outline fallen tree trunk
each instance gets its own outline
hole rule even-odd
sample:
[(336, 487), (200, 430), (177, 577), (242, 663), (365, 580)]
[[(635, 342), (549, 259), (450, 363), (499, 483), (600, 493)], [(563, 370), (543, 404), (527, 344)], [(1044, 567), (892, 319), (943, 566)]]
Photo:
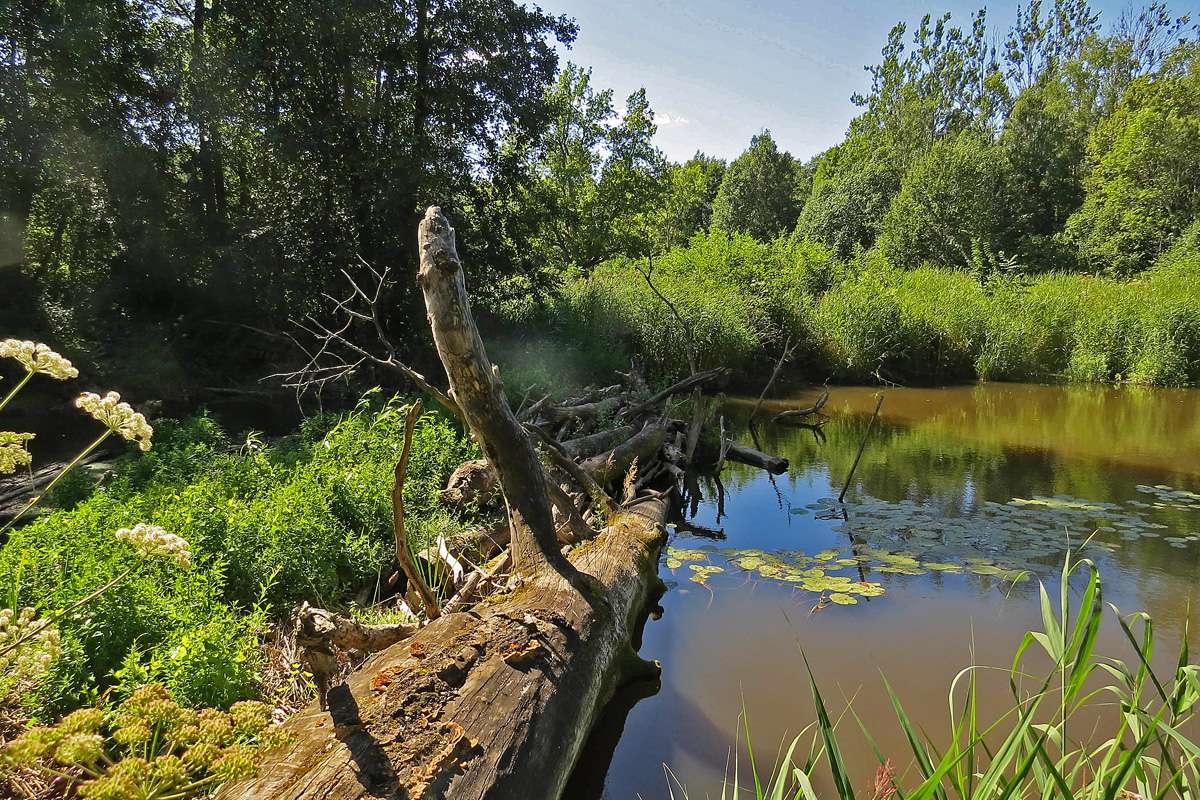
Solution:
[(727, 449), (726, 456), (727, 460), (745, 464), (763, 469), (773, 474), (779, 474), (787, 470), (789, 461), (785, 458), (770, 455), (745, 445), (734, 442), (730, 442)]
[[(255, 778), (220, 790), (221, 800), (364, 800), (369, 797), (552, 800), (560, 796), (594, 723), (618, 686), (658, 676), (659, 666), (640, 658), (633, 649), (634, 634), (650, 599), (665, 588), (656, 571), (675, 485), (689, 460), (680, 448), (688, 425), (661, 417), (638, 428), (673, 391), (685, 391), (726, 374), (723, 369), (698, 374), (652, 397), (632, 376), (628, 395), (610, 387), (588, 397), (599, 418), (611, 410), (629, 425), (564, 444), (537, 421), (546, 415), (544, 399), (525, 408), (523, 427), (506, 402), (498, 371), (489, 362), (473, 320), (452, 229), (436, 207), (428, 210), (420, 227), (420, 281), (436, 345), (452, 389), (447, 396), (482, 447), (487, 463), (466, 469), (448, 500), (479, 499), (489, 486), (500, 489), (508, 514), (509, 551), (490, 569), (475, 568), (437, 618), (407, 638), (370, 657), (346, 683), (328, 692), (328, 713), (312, 706), (286, 723), (297, 738), (287, 751), (272, 755)], [(594, 500), (605, 526), (599, 533), (580, 522), (571, 485)], [(640, 481), (626, 480), (620, 507), (603, 487), (619, 484), (637, 461)], [(651, 475), (674, 476), (669, 487), (638, 494)], [(508, 593), (472, 602), (486, 587), (506, 586)], [(532, 440), (543, 446), (554, 473), (544, 470)], [(565, 558), (558, 537), (580, 541)], [(453, 565), (447, 545), (439, 538), (439, 555)], [(554, 499), (562, 529), (556, 530), (550, 500)], [(559, 437), (574, 425), (568, 417), (558, 428)], [(512, 573), (501, 575), (502, 565), (511, 562)]]
[(652, 594), (662, 589), (656, 571), (669, 501), (664, 495), (618, 513), (595, 541), (572, 554), (572, 564), (588, 581), (583, 592), (550, 571), (505, 601), (485, 608), (480, 615), (448, 613), (400, 644), (372, 657), (346, 683), (330, 692), (328, 713), (311, 706), (286, 724), (299, 737), (294, 745), (273, 757), (253, 780), (225, 787), (217, 796), (223, 800), (362, 800), (379, 797), (526, 800), (558, 798), (596, 718), (618, 686), (657, 675), (657, 666), (635, 655), (629, 639)]
[(655, 456), (665, 440), (668, 428), (662, 425), (650, 424), (637, 434), (612, 450), (597, 455), (583, 461), (579, 466), (602, 486), (609, 486), (612, 482), (622, 479), (635, 459), (644, 465)]
[(570, 457), (574, 459), (583, 459), (611, 449), (634, 435), (635, 431), (634, 426), (626, 425), (595, 433), (591, 435), (569, 440), (560, 443), (561, 449)]

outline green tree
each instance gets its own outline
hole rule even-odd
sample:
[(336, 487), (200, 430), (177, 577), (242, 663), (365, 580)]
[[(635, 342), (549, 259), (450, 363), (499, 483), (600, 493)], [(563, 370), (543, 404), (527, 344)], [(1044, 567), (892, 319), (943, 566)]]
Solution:
[(905, 268), (915, 268), (928, 262), (938, 266), (973, 267), (979, 245), (998, 247), (1005, 243), (1004, 169), (995, 148), (986, 138), (969, 131), (953, 137), (940, 140), (910, 169), (881, 224), (878, 244), (891, 263)]
[(652, 217), (662, 195), (666, 160), (652, 142), (656, 127), (643, 89), (628, 97), (624, 114), (618, 118), (612, 104), (612, 90), (593, 90), (590, 71), (568, 63), (546, 96), (551, 115), (549, 128), (526, 153), (533, 179), (521, 189), (516, 210), (528, 226), (534, 260), (552, 265), (559, 270), (575, 268), (588, 272), (606, 260), (620, 254), (639, 255), (651, 249)]
[(871, 247), (877, 238), (879, 225), (899, 187), (899, 171), (895, 161), (885, 152), (870, 153), (868, 148), (864, 148), (865, 138), (849, 140), (819, 157), (813, 174), (811, 194), (800, 213), (795, 232), (797, 237), (822, 243), (844, 259), (852, 255), (857, 247)]
[(1082, 261), (1090, 270), (1129, 274), (1145, 268), (1200, 214), (1200, 47), (1184, 43), (1171, 55), (1159, 75), (1136, 78), (1111, 115), (1100, 121), (1088, 141), (1088, 164), (1091, 170), (1086, 180), (1084, 204), (1068, 221), (1064, 237), (1077, 247)]
[(729, 164), (713, 203), (711, 227), (727, 231), (748, 233), (763, 241), (768, 241), (794, 228), (799, 211), (796, 192), (801, 175), (796, 161), (787, 151), (780, 151), (768, 130), (752, 138), (748, 149)]
[(1069, 263), (1054, 237), (1061, 230), (1067, 219), (1081, 204), (1083, 198), (1082, 175), (1087, 132), (1080, 124), (1067, 87), (1054, 75), (1044, 74), (1037, 82), (1021, 93), (1005, 121), (997, 146), (1004, 162), (1006, 182), (1004, 203), (1000, 211), (1008, 218), (1016, 240), (1014, 245), (1024, 265), (1040, 269), (1067, 267)]
[(685, 163), (670, 166), (666, 178), (667, 184), (658, 238), (664, 250), (687, 242), (696, 231), (707, 230), (712, 220), (713, 205), (726, 170), (726, 162), (699, 152)]

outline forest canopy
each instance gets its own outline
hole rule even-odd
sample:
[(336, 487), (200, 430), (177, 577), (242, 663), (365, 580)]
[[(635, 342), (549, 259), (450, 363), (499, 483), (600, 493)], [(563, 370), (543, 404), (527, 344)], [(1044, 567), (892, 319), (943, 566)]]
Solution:
[[(250, 330), (279, 332), (295, 317), (320, 311), (326, 296), (375, 267), (411, 274), (416, 216), (428, 203), (442, 204), (457, 222), (473, 284), (499, 319), (533, 302), (544, 313), (604, 265), (664, 255), (700, 234), (723, 232), (825, 248), (855, 273), (866, 255), (903, 271), (925, 267), (968, 272), (976, 277), (1074, 273), (1128, 280), (1140, 275), (1179, 242), (1193, 241), (1200, 208), (1200, 51), (1195, 23), (1158, 2), (1105, 22), (1084, 0), (1026, 0), (1007, 29), (995, 25), (985, 8), (963, 20), (934, 15), (892, 28), (862, 92), (850, 98), (858, 110), (841, 143), (806, 160), (789, 153), (764, 129), (730, 163), (704, 154), (672, 164), (656, 146), (653, 100), (641, 89), (622, 101), (594, 82), (590, 69), (558, 58), (577, 33), (573, 20), (514, 0), (339, 3), (229, 0), (6, 3), (0, 11), (0, 250), (5, 319), (48, 336), (104, 374), (131, 373), (118, 341), (137, 341), (156, 354), (157, 386), (221, 383), (240, 367), (261, 376), (260, 363), (286, 350)], [(400, 280), (387, 299), (392, 339), (418, 359), (429, 349), (410, 320), (419, 312), (414, 288)]]

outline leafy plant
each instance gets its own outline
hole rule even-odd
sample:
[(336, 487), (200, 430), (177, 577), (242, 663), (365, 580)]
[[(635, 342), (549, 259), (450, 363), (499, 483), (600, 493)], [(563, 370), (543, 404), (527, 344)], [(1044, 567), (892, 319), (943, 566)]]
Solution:
[(209, 708), (197, 711), (179, 706), (160, 684), (140, 687), (110, 713), (98, 707), (75, 710), (55, 725), (38, 727), (25, 732), (0, 751), (0, 765), (35, 769), (61, 778), (85, 800), (179, 800), (207, 795), (220, 784), (252, 776), (263, 753), (290, 741), (290, 734), (271, 723), (271, 707), (257, 701), (236, 702), (227, 712)]

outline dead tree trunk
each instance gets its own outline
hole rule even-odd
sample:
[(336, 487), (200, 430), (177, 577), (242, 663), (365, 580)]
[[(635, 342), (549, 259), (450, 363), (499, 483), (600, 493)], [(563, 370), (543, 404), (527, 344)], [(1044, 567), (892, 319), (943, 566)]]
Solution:
[(403, 642), (370, 658), (348, 682), (329, 692), (327, 713), (312, 705), (286, 723), (299, 737), (296, 744), (275, 756), (256, 778), (221, 790), (220, 800), (364, 800), (368, 798), (454, 798), (458, 800), (549, 800), (559, 797), (596, 718), (618, 685), (657, 675), (657, 666), (635, 655), (629, 639), (650, 596), (661, 588), (655, 572), (669, 500), (662, 496), (618, 513), (592, 546), (580, 548), (572, 566), (587, 578), (588, 589), (582, 593), (565, 581), (539, 582), (477, 615), (448, 613)]
[(498, 476), (512, 523), (511, 551), (515, 570), (529, 576), (548, 566), (567, 576), (571, 570), (559, 551), (542, 468), (533, 446), (507, 403), (497, 369), (489, 361), (472, 316), (461, 264), (456, 249), (455, 232), (438, 207), (429, 207), (419, 229), (420, 268), (418, 277), (424, 296), (435, 344), (446, 371), (451, 389), (449, 393)]
[[(671, 497), (671, 490), (649, 492), (618, 506), (599, 484), (619, 483), (636, 457), (641, 472), (666, 471), (663, 450), (668, 431), (684, 431), (685, 423), (661, 419), (658, 405), (670, 392), (647, 400), (637, 387), (603, 410), (630, 423), (612, 432), (578, 440), (572, 450), (534, 423), (522, 427), (505, 401), (499, 379), (488, 360), (471, 315), (451, 227), (437, 208), (430, 208), (420, 226), (421, 283), (436, 344), (450, 381), (452, 401), (481, 445), (508, 506), (512, 562), (524, 581), (515, 591), (476, 602), (470, 611), (463, 611), (478, 588), (492, 581), (501, 567), (475, 571), (438, 619), (372, 657), (344, 684), (328, 692), (328, 711), (312, 706), (285, 723), (297, 735), (293, 746), (272, 756), (254, 779), (222, 788), (218, 800), (336, 800), (453, 798), (461, 800), (554, 800), (560, 796), (596, 720), (618, 686), (659, 675), (659, 666), (637, 656), (630, 642), (650, 599), (665, 588), (656, 573)], [(603, 529), (564, 558), (559, 548), (544, 473), (529, 435), (542, 441), (554, 465), (600, 506)], [(555, 485), (557, 503), (571, 525), (571, 538), (591, 537), (593, 530), (579, 527), (570, 495)], [(680, 384), (680, 392), (724, 374), (718, 370), (693, 376)]]

